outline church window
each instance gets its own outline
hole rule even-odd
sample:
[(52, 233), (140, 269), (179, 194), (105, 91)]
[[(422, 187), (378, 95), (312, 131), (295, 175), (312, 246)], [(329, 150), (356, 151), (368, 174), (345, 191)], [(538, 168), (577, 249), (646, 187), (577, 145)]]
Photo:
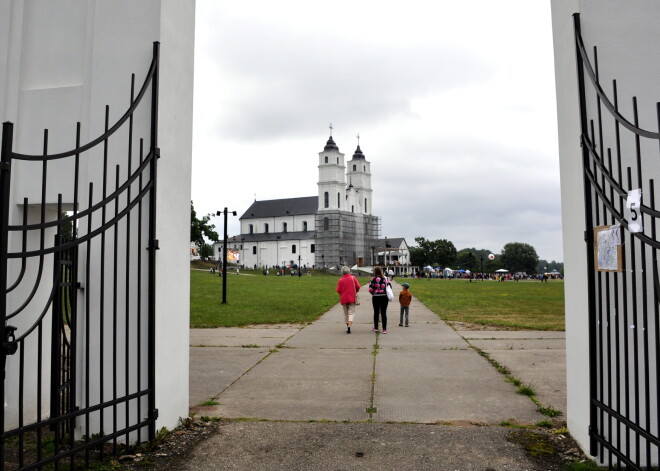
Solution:
[(341, 201), (340, 197), (341, 197), (340, 193), (337, 193), (337, 205), (339, 210), (341, 207)]
[(329, 231), (329, 218), (325, 217), (324, 220), (323, 229), (327, 231), (328, 229)]
[(252, 250), (252, 254), (254, 255), (257, 254), (257, 246), (253, 246)]
[(311, 253), (315, 253), (315, 244), (311, 244), (311, 245), (310, 249)]
[(324, 194), (324, 208), (328, 208), (329, 206), (329, 194), (330, 193), (326, 192)]
[(366, 213), (368, 212), (367, 207), (367, 198), (365, 198), (364, 201), (364, 212)]
[(252, 234), (253, 234), (254, 228), (253, 224), (250, 224), (249, 227), (249, 233)]
[(287, 222), (283, 222), (283, 232), (287, 232)]
[(363, 171), (366, 172), (366, 166), (367, 165), (363, 166)]
[(337, 157), (336, 161), (337, 159), (337, 165), (339, 165), (339, 158)]
[(356, 171), (356, 165), (353, 165), (353, 171)]
[(303, 231), (307, 231), (308, 229), (308, 225), (307, 221), (303, 221)]
[(264, 232), (267, 233), (269, 232), (269, 225), (270, 224), (266, 223), (264, 225)]
[(326, 155), (325, 160), (326, 165), (328, 162), (328, 158)]
[(354, 213), (354, 205), (351, 205), (351, 212)]
[(294, 244), (292, 244), (292, 253), (295, 254), (296, 252), (296, 245)]

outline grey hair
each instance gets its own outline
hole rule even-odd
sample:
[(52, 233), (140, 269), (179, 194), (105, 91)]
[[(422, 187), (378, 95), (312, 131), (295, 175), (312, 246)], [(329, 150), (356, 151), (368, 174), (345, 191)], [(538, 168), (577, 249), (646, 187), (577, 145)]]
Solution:
[(342, 274), (349, 274), (351, 270), (350, 269), (348, 266), (342, 266), (341, 270)]

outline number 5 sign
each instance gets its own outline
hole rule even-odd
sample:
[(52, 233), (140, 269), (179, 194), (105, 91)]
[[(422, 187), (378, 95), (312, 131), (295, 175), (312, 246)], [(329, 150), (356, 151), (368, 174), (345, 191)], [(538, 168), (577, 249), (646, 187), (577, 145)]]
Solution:
[(642, 189), (635, 189), (628, 192), (626, 204), (627, 213), (626, 216), (628, 223), (628, 228), (631, 233), (643, 232), (643, 220), (641, 212), (641, 203)]

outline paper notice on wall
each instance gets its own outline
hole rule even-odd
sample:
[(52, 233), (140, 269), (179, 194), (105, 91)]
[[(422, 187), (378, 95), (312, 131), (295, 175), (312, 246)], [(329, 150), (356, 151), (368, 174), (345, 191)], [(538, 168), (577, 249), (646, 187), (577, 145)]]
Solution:
[(612, 226), (603, 226), (596, 228), (595, 232), (596, 240), (596, 269), (600, 271), (621, 271), (621, 231), (619, 225)]

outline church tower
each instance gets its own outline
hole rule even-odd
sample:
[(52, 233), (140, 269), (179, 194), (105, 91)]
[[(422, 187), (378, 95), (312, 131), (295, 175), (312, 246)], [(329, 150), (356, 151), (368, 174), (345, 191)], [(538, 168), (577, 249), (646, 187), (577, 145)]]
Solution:
[[(325, 146), (323, 151), (319, 153), (319, 172), (318, 191), (319, 211), (330, 210), (346, 210), (346, 189), (344, 155), (339, 150), (330, 133), (330, 136)], [(332, 133), (332, 125), (330, 129)]]
[(357, 148), (348, 164), (348, 170), (347, 174), (349, 182), (349, 199), (352, 204), (347, 208), (350, 212), (352, 206), (355, 208), (353, 212), (367, 215), (372, 213), (372, 194), (370, 164), (366, 159), (359, 145), (359, 133), (358, 136), (358, 143)]

